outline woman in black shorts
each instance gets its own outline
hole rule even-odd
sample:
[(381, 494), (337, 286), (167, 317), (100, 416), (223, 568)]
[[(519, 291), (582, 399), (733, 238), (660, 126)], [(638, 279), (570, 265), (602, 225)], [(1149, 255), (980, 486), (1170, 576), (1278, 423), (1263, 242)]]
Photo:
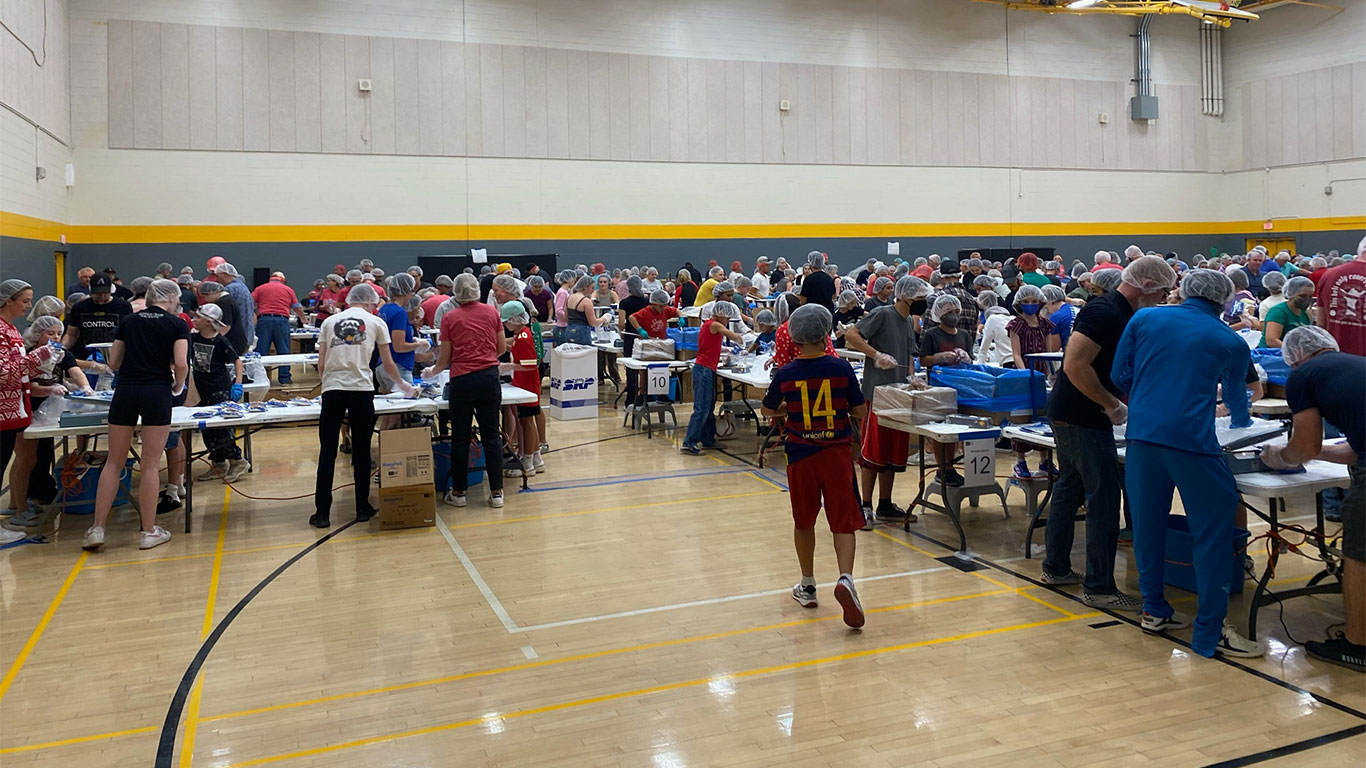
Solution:
[(127, 316), (120, 322), (109, 356), (109, 366), (120, 374), (109, 414), (109, 450), (98, 484), (94, 523), (84, 536), (83, 549), (95, 551), (104, 543), (104, 525), (110, 513), (135, 429), (140, 420), (143, 452), (138, 496), (141, 519), (140, 549), (150, 549), (169, 540), (172, 534), (155, 524), (161, 458), (169, 434), (173, 398), (183, 393), (186, 385), (189, 332), (185, 323), (177, 314), (181, 291), (176, 282), (156, 279), (147, 289), (145, 309)]

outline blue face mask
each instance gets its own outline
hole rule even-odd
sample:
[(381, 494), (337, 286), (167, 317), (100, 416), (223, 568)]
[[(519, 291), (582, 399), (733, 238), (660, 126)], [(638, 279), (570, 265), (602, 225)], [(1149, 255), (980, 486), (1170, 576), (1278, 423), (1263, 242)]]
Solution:
[(1033, 315), (1038, 314), (1042, 306), (1038, 304), (1022, 304), (1020, 308), (1026, 315)]

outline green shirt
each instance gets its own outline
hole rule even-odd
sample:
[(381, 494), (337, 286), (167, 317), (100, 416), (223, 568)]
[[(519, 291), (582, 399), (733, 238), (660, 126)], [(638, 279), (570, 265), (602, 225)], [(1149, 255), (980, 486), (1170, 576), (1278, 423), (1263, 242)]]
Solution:
[(1268, 323), (1274, 322), (1283, 326), (1280, 337), (1283, 341), (1288, 332), (1295, 328), (1312, 324), (1312, 319), (1307, 311), (1297, 315), (1292, 311), (1288, 301), (1279, 304), (1271, 308), (1263, 320), (1264, 327), (1262, 337), (1258, 348), (1268, 348), (1265, 326)]
[(1053, 284), (1051, 280), (1046, 276), (1037, 272), (1027, 272), (1022, 275), (1022, 280), (1026, 283), (1041, 288), (1045, 286)]

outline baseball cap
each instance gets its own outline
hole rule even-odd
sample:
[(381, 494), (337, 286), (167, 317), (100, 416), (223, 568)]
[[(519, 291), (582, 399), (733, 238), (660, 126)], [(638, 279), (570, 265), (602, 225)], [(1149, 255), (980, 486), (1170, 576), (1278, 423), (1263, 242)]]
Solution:
[(1004, 281), (1009, 281), (1020, 277), (1020, 271), (1015, 265), (1006, 265), (1001, 272), (1001, 276)]
[(961, 266), (959, 261), (941, 261), (938, 270), (941, 275), (957, 275), (961, 274)]
[(757, 259), (756, 264), (770, 264), (772, 263), (769, 257), (765, 256), (761, 256)]
[(223, 309), (216, 304), (203, 304), (197, 311), (197, 316), (206, 318), (211, 321), (216, 328), (225, 328), (228, 326), (222, 321), (223, 313)]
[(109, 275), (102, 273), (98, 273), (90, 277), (89, 288), (90, 293), (108, 293), (112, 292), (112, 280)]

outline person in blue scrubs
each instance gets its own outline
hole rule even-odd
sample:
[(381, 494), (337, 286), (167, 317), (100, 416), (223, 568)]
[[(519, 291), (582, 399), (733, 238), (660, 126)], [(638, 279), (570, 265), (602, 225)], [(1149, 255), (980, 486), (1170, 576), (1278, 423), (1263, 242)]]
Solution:
[(1142, 309), (1135, 313), (1120, 340), (1112, 371), (1112, 382), (1129, 395), (1125, 483), (1133, 518), (1135, 556), (1143, 601), (1142, 628), (1150, 634), (1187, 627), (1191, 620), (1174, 611), (1164, 594), (1165, 543), (1174, 489), (1180, 492), (1191, 534), (1198, 603), (1191, 647), (1198, 655), (1252, 657), (1264, 655), (1265, 645), (1241, 637), (1226, 618), (1230, 587), (1234, 524), (1239, 498), (1232, 472), (1225, 461), (1215, 432), (1214, 415), (1220, 384), (1233, 428), (1251, 425), (1244, 381), (1251, 359), (1247, 344), (1219, 318), (1235, 289), (1227, 275), (1207, 269), (1188, 273), (1180, 283), (1181, 306)]

